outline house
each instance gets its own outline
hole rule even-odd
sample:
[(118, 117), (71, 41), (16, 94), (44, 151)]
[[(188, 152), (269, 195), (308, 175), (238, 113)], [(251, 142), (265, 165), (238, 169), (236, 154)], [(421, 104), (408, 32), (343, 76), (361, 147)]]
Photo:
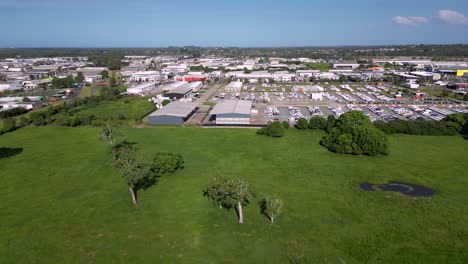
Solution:
[(182, 102), (178, 101), (176, 102), (172, 102), (162, 108), (155, 111), (148, 116), (148, 124), (169, 124), (178, 125), (182, 124), (186, 121), (196, 112), (198, 103), (186, 102)]
[(420, 101), (425, 99), (426, 97), (426, 93), (423, 92), (419, 90), (415, 92), (414, 91), (412, 99), (415, 101)]
[(102, 76), (100, 75), (84, 75), (85, 79), (84, 79), (86, 83), (96, 83), (102, 81)]

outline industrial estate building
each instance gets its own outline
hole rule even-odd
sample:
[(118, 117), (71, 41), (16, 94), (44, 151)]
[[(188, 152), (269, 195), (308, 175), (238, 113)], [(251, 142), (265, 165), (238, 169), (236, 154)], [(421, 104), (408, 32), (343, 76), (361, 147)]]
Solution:
[(243, 84), (242, 82), (238, 81), (234, 81), (230, 83), (230, 84), (225, 87), (225, 91), (228, 92), (235, 92), (237, 93), (241, 91)]
[(189, 97), (192, 93), (193, 89), (189, 86), (184, 85), (184, 86), (179, 87), (172, 90), (164, 94), (165, 96), (170, 98), (171, 99), (178, 99), (185, 98)]
[(128, 94), (139, 95), (143, 95), (146, 93), (147, 93), (156, 88), (156, 83), (144, 83), (128, 88), (127, 91)]
[(177, 101), (171, 103), (160, 109), (152, 113), (148, 117), (148, 124), (169, 124), (178, 125), (182, 124), (190, 118), (192, 114), (196, 112), (197, 108), (197, 103), (189, 102), (183, 102)]
[(210, 113), (210, 120), (219, 125), (249, 125), (250, 123), (252, 105), (252, 101), (242, 100), (225, 100), (217, 103), (213, 109)]

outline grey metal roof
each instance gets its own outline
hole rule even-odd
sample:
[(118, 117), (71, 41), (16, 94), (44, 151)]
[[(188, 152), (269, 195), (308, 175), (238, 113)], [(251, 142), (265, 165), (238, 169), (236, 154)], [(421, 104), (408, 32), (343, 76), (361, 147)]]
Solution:
[(250, 114), (252, 105), (252, 101), (242, 100), (222, 100), (224, 101), (220, 101), (216, 104), (211, 112), (212, 115), (225, 114), (229, 113), (244, 114)]
[(172, 102), (160, 109), (155, 111), (148, 116), (164, 116), (168, 115), (169, 116), (186, 117), (193, 111), (195, 110), (198, 104), (197, 103), (189, 102), (185, 102), (175, 101), (177, 102)]
[(192, 88), (185, 85), (184, 86), (178, 87), (166, 93), (169, 94), (185, 94), (192, 90)]

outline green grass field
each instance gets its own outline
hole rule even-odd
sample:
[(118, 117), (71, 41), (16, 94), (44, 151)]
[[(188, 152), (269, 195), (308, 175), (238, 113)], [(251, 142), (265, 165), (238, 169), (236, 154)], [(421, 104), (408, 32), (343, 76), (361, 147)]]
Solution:
[[(386, 157), (337, 156), (317, 144), (323, 132), (289, 130), (284, 138), (273, 138), (256, 135), (253, 129), (148, 128), (124, 130), (129, 139), (138, 143), (139, 151), (149, 157), (157, 151), (170, 151), (183, 154), (187, 168), (175, 174), (164, 176), (156, 186), (139, 193), (139, 205), (133, 206), (125, 185), (118, 172), (111, 167), (108, 146), (97, 140), (98, 128), (27, 127), (0, 137), (0, 147), (24, 148), (21, 154), (0, 160), (0, 201), (0, 263), (287, 263), (290, 257), (305, 255), (299, 260), (309, 263), (468, 263), (468, 176), (467, 172), (468, 142), (459, 137), (390, 136), (391, 154)], [(218, 209), (201, 194), (208, 180), (215, 175), (246, 177), (258, 197), (244, 210), (246, 224), (238, 225), (235, 212)], [(437, 191), (433, 198), (414, 198), (395, 193), (360, 191), (360, 182), (384, 183), (389, 180), (398, 180), (424, 185)], [(258, 202), (267, 195), (277, 193), (285, 202), (284, 214), (272, 226), (259, 211)]]
[(153, 110), (154, 110), (154, 104), (146, 99), (139, 97), (129, 97), (114, 101), (103, 101), (91, 108), (88, 104), (77, 108), (84, 110), (79, 111), (79, 114), (86, 115), (94, 115), (97, 119), (104, 120), (111, 118), (115, 119), (119, 119), (119, 116), (123, 115), (133, 124), (134, 121), (141, 118), (146, 114)]
[(329, 63), (308, 63), (307, 66), (308, 67), (311, 69), (318, 70), (322, 71), (320, 72), (328, 71), (330, 67)]

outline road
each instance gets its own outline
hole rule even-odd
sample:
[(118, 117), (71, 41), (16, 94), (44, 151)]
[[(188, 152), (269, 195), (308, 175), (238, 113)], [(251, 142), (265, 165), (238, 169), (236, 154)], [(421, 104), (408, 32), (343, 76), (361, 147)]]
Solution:
[(220, 85), (218, 84), (216, 84), (212, 86), (209, 86), (208, 90), (205, 91), (205, 93), (201, 94), (200, 98), (198, 98), (198, 99), (194, 101), (199, 104), (197, 105), (202, 105), (205, 101), (212, 97), (220, 88)]

